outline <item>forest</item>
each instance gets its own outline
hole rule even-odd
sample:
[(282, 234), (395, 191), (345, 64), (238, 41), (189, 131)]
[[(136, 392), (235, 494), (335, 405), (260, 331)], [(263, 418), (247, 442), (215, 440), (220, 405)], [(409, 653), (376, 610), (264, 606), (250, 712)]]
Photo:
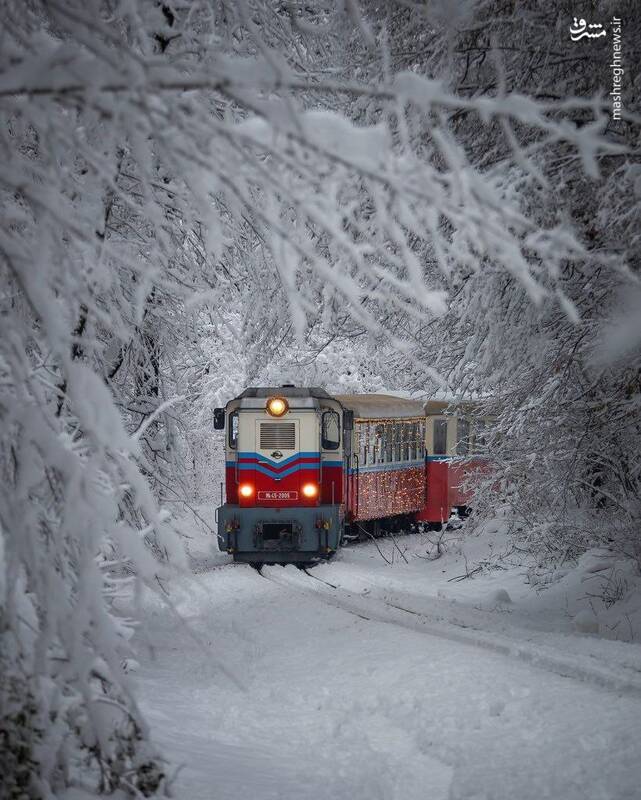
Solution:
[[(595, 549), (608, 549), (631, 577), (602, 585), (608, 599), (641, 598), (641, 78), (641, 30), (636, 3), (601, 0), (580, 13), (608, 34), (571, 36), (580, 9), (562, 0), (317, 0), (0, 0), (0, 148), (0, 755), (0, 799), (180, 796), (128, 669), (148, 594), (163, 608), (177, 604), (171, 583), (192, 574), (185, 518), (212, 531), (222, 476), (222, 438), (213, 428), (213, 411), (250, 386), (321, 386), (331, 393), (390, 392), (421, 399), (454, 395), (474, 397), (493, 424), (486, 434), (498, 492), (479, 486), (468, 528), (474, 536), (501, 512), (511, 541), (540, 580), (548, 581)], [(624, 638), (639, 643), (641, 613)], [(382, 792), (379, 797), (414, 798), (409, 790)], [(613, 18), (621, 46), (613, 55)]]

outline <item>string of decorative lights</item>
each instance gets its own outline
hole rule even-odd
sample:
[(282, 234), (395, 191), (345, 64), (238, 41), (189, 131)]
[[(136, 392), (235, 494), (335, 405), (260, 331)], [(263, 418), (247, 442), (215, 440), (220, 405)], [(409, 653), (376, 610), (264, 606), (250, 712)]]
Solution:
[(408, 513), (421, 509), (425, 502), (425, 477), (423, 467), (412, 467), (399, 470), (392, 469), (368, 473), (360, 473), (356, 481), (356, 487), (358, 495), (356, 520), (376, 519), (388, 516)]
[(355, 487), (358, 494), (357, 519), (366, 520), (408, 513), (421, 509), (425, 502), (425, 488), (424, 467), (417, 465), (393, 468), (392, 463), (412, 462), (423, 458), (425, 442), (425, 417), (392, 418), (387, 417), (372, 419), (355, 419), (356, 446), (362, 466), (385, 464), (389, 463), (391, 468), (369, 472), (359, 472)]

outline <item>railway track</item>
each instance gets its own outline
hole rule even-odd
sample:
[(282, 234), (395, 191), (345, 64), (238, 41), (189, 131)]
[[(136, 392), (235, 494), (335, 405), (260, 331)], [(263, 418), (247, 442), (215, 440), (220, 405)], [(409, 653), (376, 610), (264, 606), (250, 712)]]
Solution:
[(587, 663), (579, 656), (560, 654), (549, 645), (516, 640), (502, 634), (487, 631), (459, 619), (448, 619), (444, 616), (426, 614), (384, 599), (356, 595), (302, 568), (298, 573), (275, 568), (263, 567), (258, 571), (263, 579), (368, 622), (395, 625), (415, 632), (492, 652), (559, 676), (591, 684), (613, 692), (641, 696), (641, 669), (627, 668), (628, 674), (623, 675), (604, 664)]
[[(261, 577), (277, 585), (293, 589), (299, 593), (305, 595), (316, 595), (316, 598), (321, 597), (321, 601), (325, 604), (341, 610), (365, 620), (369, 621), (373, 618), (364, 614), (357, 610), (347, 607), (344, 603), (334, 602), (329, 594), (322, 597), (316, 589), (312, 588), (313, 584), (311, 582), (308, 588), (293, 581), (288, 580), (287, 576), (281, 575), (277, 578), (272, 572), (264, 573), (265, 567), (256, 570)], [(339, 591), (339, 587), (314, 575), (305, 568), (299, 571), (335, 591)]]
[(308, 568), (303, 568), (302, 571), (306, 573), (310, 577), (321, 582), (322, 583), (336, 590), (339, 588), (338, 586), (329, 582), (310, 572)]

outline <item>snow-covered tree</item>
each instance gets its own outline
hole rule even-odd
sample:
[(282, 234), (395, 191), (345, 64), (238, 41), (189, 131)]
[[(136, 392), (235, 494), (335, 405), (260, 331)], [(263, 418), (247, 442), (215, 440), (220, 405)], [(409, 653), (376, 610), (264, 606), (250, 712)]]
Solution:
[[(490, 396), (486, 409), (498, 418), (492, 451), (499, 476), (509, 488), (510, 501), (533, 547), (543, 558), (564, 560), (595, 543), (616, 547), (640, 562), (639, 518), (641, 430), (638, 423), (641, 363), (639, 274), (641, 218), (639, 84), (632, 81), (626, 87), (626, 112), (620, 122), (612, 119), (610, 98), (604, 101), (604, 134), (617, 149), (598, 159), (590, 171), (558, 140), (542, 151), (540, 139), (519, 124), (478, 126), (466, 114), (454, 113), (450, 120), (458, 139), (464, 141), (472, 162), (487, 176), (495, 176), (518, 201), (522, 212), (538, 226), (558, 226), (559, 236), (572, 229), (584, 252), (575, 259), (560, 258), (547, 273), (535, 259), (540, 295), (534, 303), (520, 281), (488, 259), (480, 269), (463, 269), (450, 280), (450, 299), (443, 323), (414, 328), (422, 342), (414, 353), (436, 365), (456, 390)], [(551, 3), (536, 3), (528, 12), (491, 2), (430, 40), (430, 47), (414, 51), (408, 39), (396, 43), (402, 68), (410, 57), (424, 71), (445, 75), (450, 89), (469, 97), (518, 91), (532, 98), (559, 100), (572, 95), (595, 99), (607, 86), (612, 40), (604, 37), (594, 47), (566, 49), (568, 10)], [(590, 125), (591, 111), (588, 104), (572, 109), (568, 119), (581, 130)], [(629, 18), (631, 5), (602, 3), (599, 14)], [(626, 48), (635, 53), (641, 46), (641, 31), (625, 27)], [(477, 500), (490, 513), (498, 497), (483, 487)], [(402, 12), (411, 31), (416, 31), (416, 12)], [(587, 63), (604, 65), (602, 70), (580, 68)]]
[[(23, 3), (4, 0), (0, 70), (2, 231), (0, 241), (0, 591), (2, 774), (13, 796), (51, 797), (61, 788), (94, 774), (95, 789), (147, 795), (166, 789), (165, 769), (152, 748), (122, 666), (131, 626), (113, 612), (113, 599), (141, 579), (153, 586), (168, 562), (181, 563), (182, 548), (158, 502), (180, 494), (181, 463), (195, 426), (206, 427), (211, 402), (236, 389), (239, 376), (274, 375), (281, 342), (319, 355), (309, 374), (331, 374), (319, 362), (330, 343), (364, 335), (404, 357), (413, 383), (467, 381), (480, 363), (479, 383), (493, 386), (514, 371), (514, 351), (495, 375), (489, 352), (505, 353), (511, 327), (497, 300), (515, 298), (514, 336), (542, 324), (541, 309), (548, 308), (559, 331), (574, 330), (583, 309), (570, 275), (601, 269), (624, 289), (630, 273), (573, 231), (572, 218), (553, 213), (565, 162), (572, 167), (577, 194), (584, 178), (598, 182), (602, 163), (615, 165), (607, 172), (611, 192), (617, 175), (638, 185), (621, 143), (608, 136), (609, 117), (604, 99), (521, 90), (518, 70), (489, 69), (493, 24), (489, 6), (457, 3), (458, 16), (435, 2), (424, 16), (417, 5), (357, 3), (193, 2), (62, 0)], [(516, 397), (525, 397), (528, 383), (522, 372)]]

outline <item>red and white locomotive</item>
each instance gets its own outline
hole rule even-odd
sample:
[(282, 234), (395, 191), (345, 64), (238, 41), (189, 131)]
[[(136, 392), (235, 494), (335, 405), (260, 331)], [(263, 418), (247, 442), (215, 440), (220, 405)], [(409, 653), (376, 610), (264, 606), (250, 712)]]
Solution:
[(214, 428), (226, 430), (226, 501), (218, 510), (218, 537), (220, 549), (233, 554), (234, 560), (251, 563), (309, 563), (333, 556), (347, 534), (372, 533), (415, 523), (442, 523), (448, 520), (453, 509), (467, 507), (470, 497), (460, 487), (470, 471), (486, 469), (481, 421), (471, 422), (472, 405), (433, 401), (426, 403), (381, 394), (333, 395), (319, 388), (299, 388), (289, 385), (278, 388), (249, 388), (214, 413)]

